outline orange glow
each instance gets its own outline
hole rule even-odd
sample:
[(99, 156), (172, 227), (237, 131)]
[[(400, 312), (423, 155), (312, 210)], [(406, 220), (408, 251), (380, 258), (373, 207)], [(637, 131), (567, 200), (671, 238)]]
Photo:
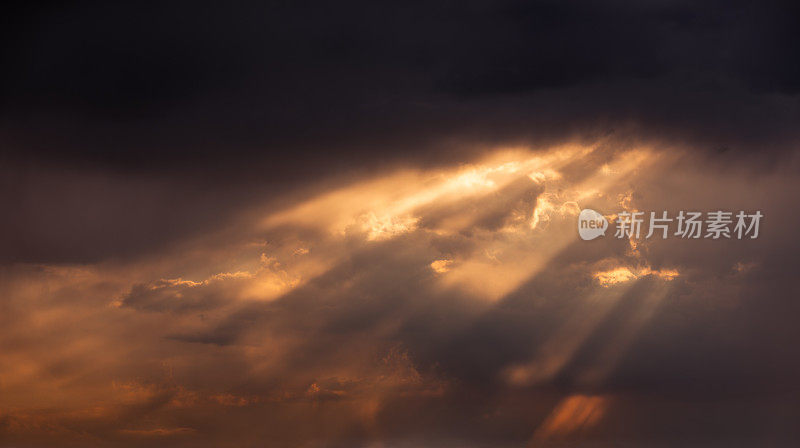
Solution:
[[(602, 158), (603, 165), (584, 159), (595, 154), (590, 147), (567, 146), (539, 152), (514, 150), (470, 164), (443, 169), (405, 170), (356, 181), (259, 214), (259, 218), (235, 220), (231, 227), (139, 260), (79, 266), (24, 266), (7, 290), (20, 303), (0, 340), (4, 351), (0, 361), (1, 410), (15, 434), (108, 424), (120, 438), (192, 438), (200, 429), (178, 424), (175, 415), (251, 410), (283, 405), (299, 415), (328, 412), (357, 421), (370, 434), (397, 399), (427, 400), (442, 397), (453, 387), (435, 368), (420, 370), (407, 350), (389, 346), (411, 313), (449, 301), (471, 313), (458, 325), (467, 326), (545, 269), (578, 240), (574, 221), (581, 208), (594, 204), (613, 206), (630, 190), (630, 176), (658, 160), (658, 154), (645, 148)], [(611, 258), (603, 266), (591, 264), (582, 272), (598, 282), (576, 301), (583, 308), (564, 317), (531, 359), (496, 368), (507, 386), (544, 385), (561, 372), (635, 281), (648, 276), (667, 281), (679, 276), (677, 269), (651, 269), (639, 253), (635, 259)], [(560, 404), (537, 434), (545, 438), (593, 425), (603, 414), (607, 399), (574, 395)], [(615, 347), (602, 352), (603, 364), (580, 379), (588, 382), (605, 377), (640, 328), (633, 324), (621, 333)], [(126, 409), (154, 409), (147, 419), (130, 425), (116, 421)], [(356, 330), (341, 330), (352, 313), (368, 315)], [(242, 381), (253, 383), (252, 390), (238, 390)], [(392, 312), (372, 318), (384, 306)], [(337, 346), (322, 349), (321, 339)], [(411, 287), (420, 294), (402, 295)]]
[(618, 267), (610, 270), (597, 272), (593, 275), (600, 285), (606, 287), (621, 283), (627, 282), (635, 279), (647, 276), (654, 276), (665, 281), (670, 281), (679, 276), (679, 272), (674, 269), (670, 269), (654, 270), (649, 267), (644, 267), (636, 269), (632, 269), (627, 267)]
[(600, 421), (605, 413), (610, 403), (609, 399), (602, 396), (572, 395), (562, 400), (555, 408), (548, 417), (536, 431), (529, 445), (533, 447), (541, 446), (559, 439), (565, 439), (570, 436), (575, 437), (582, 431), (592, 427)]

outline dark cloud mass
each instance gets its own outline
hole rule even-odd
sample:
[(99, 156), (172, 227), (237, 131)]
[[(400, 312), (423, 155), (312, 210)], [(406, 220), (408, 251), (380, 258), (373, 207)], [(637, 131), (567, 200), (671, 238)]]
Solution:
[(232, 5), (190, 2), (75, 3), (12, 7), (6, 16), (2, 97), (4, 148), (20, 157), (61, 156), (82, 161), (152, 169), (166, 166), (201, 169), (257, 159), (295, 168), (300, 157), (304, 168), (344, 158), (350, 163), (421, 156), (447, 138), (495, 142), (588, 136), (633, 128), (634, 137), (696, 140), (700, 148), (726, 147), (768, 151), (792, 143), (800, 68), (797, 61), (797, 5), (771, 2), (500, 2), (380, 3), (255, 2)]
[[(796, 192), (799, 188), (800, 7), (794, 2), (601, 1), (321, 2), (6, 2), (0, 20), (0, 391), (0, 448), (9, 447), (619, 447), (796, 447), (800, 441), (800, 344)], [(620, 211), (763, 212), (758, 238), (615, 238)], [(604, 237), (583, 242), (574, 229), (583, 208), (598, 210), (612, 221)]]

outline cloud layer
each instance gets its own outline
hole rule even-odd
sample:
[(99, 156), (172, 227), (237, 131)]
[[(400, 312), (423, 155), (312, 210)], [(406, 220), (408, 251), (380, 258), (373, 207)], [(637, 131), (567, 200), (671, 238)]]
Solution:
[[(0, 309), (0, 446), (516, 447), (521, 446), (798, 446), (800, 403), (797, 315), (798, 133), (798, 6), (790, 2), (578, 1), (468, 1), (454, 2), (160, 2), (11, 2), (0, 33)], [(758, 239), (615, 239), (620, 212), (761, 211), (764, 215)], [(577, 215), (584, 208), (596, 209), (612, 222), (605, 237), (583, 242), (576, 233)]]
[[(790, 424), (796, 416), (798, 360), (792, 341), (797, 339), (794, 269), (796, 211), (786, 205), (797, 182), (796, 159), (787, 159), (783, 168), (766, 171), (736, 162), (724, 167), (684, 150), (659, 151), (648, 147), (613, 152), (602, 146), (567, 145), (534, 152), (521, 149), (494, 152), (478, 162), (433, 169), (405, 170), (333, 185), (323, 182), (316, 190), (281, 206), (251, 207), (223, 228), (141, 256), (79, 265), (14, 263), (3, 268), (0, 383), (3, 393), (0, 433), (5, 443), (25, 446), (42, 444), (132, 446), (149, 443), (171, 446), (244, 446), (266, 443), (276, 446), (513, 446), (557, 443), (609, 445), (624, 439), (634, 444), (790, 445), (798, 439)], [(611, 237), (580, 242), (576, 230), (577, 211), (587, 206), (610, 214), (625, 210), (763, 210), (761, 236), (756, 240), (650, 239), (635, 243)]]

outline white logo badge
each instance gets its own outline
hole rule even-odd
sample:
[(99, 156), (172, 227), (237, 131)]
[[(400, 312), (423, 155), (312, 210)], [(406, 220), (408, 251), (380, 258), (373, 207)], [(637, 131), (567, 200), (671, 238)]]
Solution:
[(580, 237), (584, 240), (592, 240), (600, 236), (604, 236), (609, 224), (605, 217), (601, 214), (591, 209), (583, 209), (578, 216), (578, 229)]

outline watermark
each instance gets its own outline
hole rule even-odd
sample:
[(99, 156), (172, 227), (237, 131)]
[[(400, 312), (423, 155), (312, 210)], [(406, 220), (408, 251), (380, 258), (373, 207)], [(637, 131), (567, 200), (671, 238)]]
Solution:
[[(621, 239), (660, 238), (677, 237), (685, 239), (698, 239), (702, 238), (715, 239), (756, 239), (759, 235), (760, 220), (764, 216), (759, 210), (752, 213), (741, 211), (735, 214), (731, 211), (720, 211), (702, 212), (693, 211), (689, 212), (679, 211), (677, 215), (670, 217), (667, 211), (658, 212), (626, 211), (616, 214), (614, 236)], [(583, 209), (578, 216), (578, 233), (583, 240), (592, 240), (600, 236), (605, 236), (609, 223), (607, 218), (600, 213), (591, 209)], [(645, 217), (649, 217), (645, 226)]]
[(601, 214), (591, 209), (585, 209), (580, 212), (578, 219), (578, 228), (580, 236), (583, 240), (592, 240), (600, 236), (604, 236), (609, 224), (607, 219)]

